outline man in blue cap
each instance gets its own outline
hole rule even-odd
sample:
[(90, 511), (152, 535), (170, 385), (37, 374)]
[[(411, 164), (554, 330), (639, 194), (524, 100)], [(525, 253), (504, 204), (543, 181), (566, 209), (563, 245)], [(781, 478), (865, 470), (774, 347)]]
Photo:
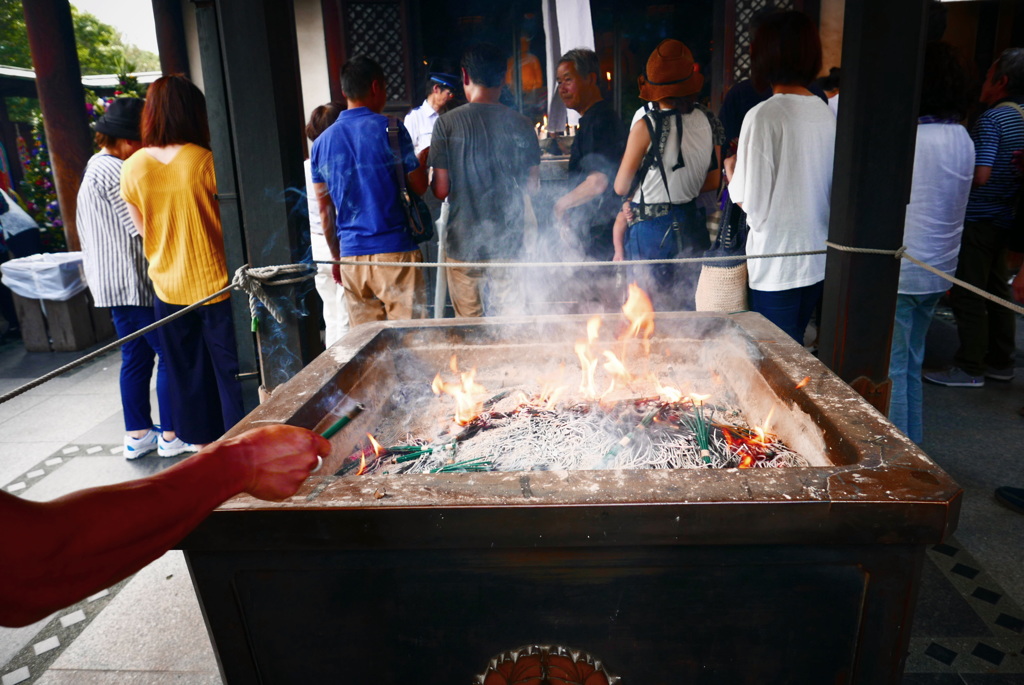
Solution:
[[(413, 141), (414, 150), (417, 155), (424, 149), (430, 146), (431, 134), (436, 120), (452, 100), (459, 85), (460, 77), (447, 71), (429, 71), (426, 86), (426, 97), (422, 105), (411, 110), (403, 122)], [(443, 69), (443, 65), (433, 65), (439, 67)]]

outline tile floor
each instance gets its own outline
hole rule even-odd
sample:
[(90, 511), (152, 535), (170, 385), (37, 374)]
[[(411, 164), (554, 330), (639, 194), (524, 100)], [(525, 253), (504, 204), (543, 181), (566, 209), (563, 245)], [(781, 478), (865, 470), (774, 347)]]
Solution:
[[(959, 528), (954, 538), (928, 551), (904, 682), (913, 685), (1007, 685), (1024, 681), (1024, 517), (996, 504), (991, 491), (1000, 484), (1024, 485), (1024, 420), (1015, 413), (1024, 403), (1024, 359), (1017, 357), (1018, 376), (1012, 383), (990, 383), (980, 389), (925, 388), (925, 451), (960, 483), (965, 492)], [(172, 551), (127, 580), (33, 625), (18, 629), (0, 629), (0, 684), (37, 683), (49, 685), (112, 684), (221, 683), (221, 677), (181, 553)], [(120, 455), (122, 430), (118, 393), (119, 354), (112, 353), (0, 406), (0, 487), (32, 500), (45, 500), (75, 489), (136, 478), (164, 469), (178, 460), (147, 457), (129, 463)], [(26, 354), (18, 344), (0, 345), (0, 395), (78, 356), (74, 354)], [(955, 345), (955, 333), (946, 315), (939, 315), (929, 337), (928, 367), (947, 364)], [(1019, 349), (1024, 349), (1024, 325), (1019, 325)]]

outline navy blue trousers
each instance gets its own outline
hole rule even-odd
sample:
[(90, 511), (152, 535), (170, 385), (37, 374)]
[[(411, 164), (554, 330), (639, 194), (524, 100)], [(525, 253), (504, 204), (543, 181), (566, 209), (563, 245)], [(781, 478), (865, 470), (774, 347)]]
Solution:
[(779, 291), (768, 291), (750, 290), (750, 310), (760, 313), (802, 345), (806, 329), (822, 296), (824, 281), (808, 286)]
[[(160, 428), (164, 431), (175, 431), (165, 355), (161, 351), (158, 332), (152, 331), (121, 346), (122, 362), (120, 374), (120, 389), (126, 431), (144, 430), (153, 426), (151, 414), (150, 385), (155, 360), (158, 356), (156, 387), (159, 406)], [(118, 337), (122, 338), (155, 322), (154, 308), (141, 306), (111, 306), (111, 314)]]
[[(158, 329), (161, 347), (168, 361), (172, 408), (178, 437), (188, 443), (205, 444), (218, 439), (244, 416), (241, 389), (237, 376), (239, 367), (230, 301), (224, 301), (203, 306)], [(186, 307), (165, 303), (156, 297), (154, 309), (159, 320)]]

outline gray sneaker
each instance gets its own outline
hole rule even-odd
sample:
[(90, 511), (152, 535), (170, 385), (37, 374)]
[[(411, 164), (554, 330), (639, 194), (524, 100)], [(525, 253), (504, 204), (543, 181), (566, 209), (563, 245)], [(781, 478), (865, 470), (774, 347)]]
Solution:
[(984, 376), (974, 376), (955, 366), (943, 371), (935, 372), (923, 374), (923, 378), (927, 381), (932, 383), (949, 387), (968, 387), (979, 388), (984, 386), (985, 380)]
[(1015, 375), (1015, 368), (1013, 364), (1004, 368), (999, 368), (987, 367), (985, 371), (985, 377), (993, 380), (1009, 382), (1013, 380)]

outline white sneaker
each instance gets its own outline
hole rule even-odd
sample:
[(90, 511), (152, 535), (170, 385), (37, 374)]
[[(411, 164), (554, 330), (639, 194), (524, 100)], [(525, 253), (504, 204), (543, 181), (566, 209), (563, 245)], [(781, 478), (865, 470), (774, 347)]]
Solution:
[(183, 441), (177, 437), (171, 441), (165, 441), (161, 434), (158, 438), (158, 456), (164, 458), (174, 457), (187, 453), (197, 452), (199, 448), (194, 445)]
[(159, 433), (151, 428), (143, 438), (134, 438), (128, 435), (124, 436), (124, 455), (127, 460), (134, 460), (139, 458), (158, 448), (158, 443)]

